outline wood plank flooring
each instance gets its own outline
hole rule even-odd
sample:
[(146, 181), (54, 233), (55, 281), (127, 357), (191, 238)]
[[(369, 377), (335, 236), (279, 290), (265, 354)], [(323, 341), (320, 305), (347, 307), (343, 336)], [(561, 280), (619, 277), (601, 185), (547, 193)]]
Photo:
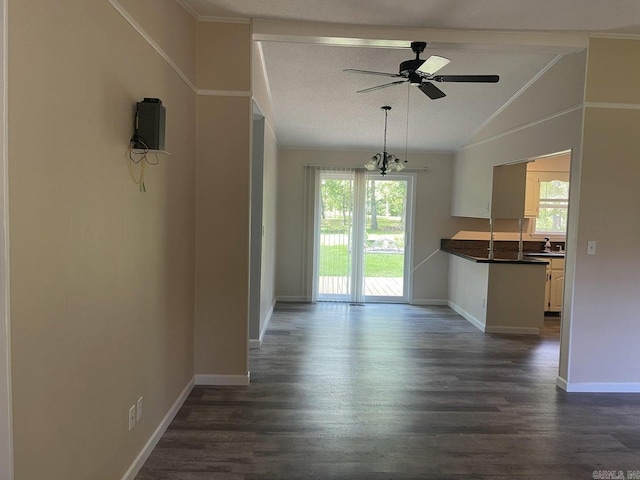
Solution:
[(594, 479), (594, 470), (640, 471), (640, 394), (568, 394), (556, 388), (559, 320), (550, 319), (541, 337), (485, 335), (447, 307), (423, 307), (403, 305), (354, 305), (323, 303), (317, 304), (278, 304), (261, 349), (251, 350), (251, 384), (247, 387), (196, 387), (142, 469), (136, 480), (248, 480), (517, 479)]

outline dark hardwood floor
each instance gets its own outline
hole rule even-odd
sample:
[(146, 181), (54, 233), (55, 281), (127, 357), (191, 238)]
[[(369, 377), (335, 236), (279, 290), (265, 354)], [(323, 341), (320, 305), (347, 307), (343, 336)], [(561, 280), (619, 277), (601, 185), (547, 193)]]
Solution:
[(278, 304), (261, 349), (251, 350), (251, 384), (247, 387), (196, 387), (139, 474), (137, 480), (237, 480), (350, 479), (357, 480), (408, 479), (592, 479), (604, 471), (640, 471), (640, 394), (568, 394), (556, 388), (559, 318), (548, 318), (541, 337), (485, 335), (448, 308), (399, 305), (350, 306), (345, 304)]

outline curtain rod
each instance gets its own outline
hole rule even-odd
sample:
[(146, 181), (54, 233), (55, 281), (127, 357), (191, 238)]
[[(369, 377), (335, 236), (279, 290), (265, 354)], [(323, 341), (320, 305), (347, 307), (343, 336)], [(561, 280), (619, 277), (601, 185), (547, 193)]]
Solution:
[[(338, 169), (361, 170), (365, 170), (364, 166), (340, 166), (330, 165), (308, 164), (304, 164), (305, 167), (316, 168)], [(417, 167), (413, 168), (407, 167), (400, 172), (395, 172), (393, 173), (411, 172), (430, 171), (429, 167)]]

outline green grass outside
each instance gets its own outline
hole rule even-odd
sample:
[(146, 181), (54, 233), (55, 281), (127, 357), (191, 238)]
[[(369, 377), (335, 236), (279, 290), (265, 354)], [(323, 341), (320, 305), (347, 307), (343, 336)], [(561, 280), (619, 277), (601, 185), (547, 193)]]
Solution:
[[(395, 232), (403, 232), (404, 229), (400, 218), (396, 217), (390, 217), (378, 216), (377, 220), (378, 224), (378, 229), (376, 230), (371, 229), (370, 224), (370, 217), (367, 215), (366, 222), (366, 230), (368, 234)], [(349, 226), (345, 225), (342, 218), (327, 218), (322, 220), (321, 221), (321, 230), (323, 234), (336, 233), (348, 233)]]
[[(365, 252), (365, 277), (403, 277), (404, 257), (402, 253), (373, 253)], [(319, 268), (320, 276), (347, 276), (349, 273), (348, 254), (347, 245), (339, 245), (335, 246), (321, 246), (320, 253), (320, 263)]]

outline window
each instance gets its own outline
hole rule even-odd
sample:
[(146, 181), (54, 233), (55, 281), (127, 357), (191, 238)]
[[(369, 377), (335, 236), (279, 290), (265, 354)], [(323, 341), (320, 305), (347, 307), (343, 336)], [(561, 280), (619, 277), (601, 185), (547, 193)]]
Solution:
[(539, 185), (540, 189), (539, 202), (539, 211), (534, 223), (534, 234), (539, 235), (566, 235), (569, 192), (569, 187), (568, 174), (541, 173), (539, 176)]

